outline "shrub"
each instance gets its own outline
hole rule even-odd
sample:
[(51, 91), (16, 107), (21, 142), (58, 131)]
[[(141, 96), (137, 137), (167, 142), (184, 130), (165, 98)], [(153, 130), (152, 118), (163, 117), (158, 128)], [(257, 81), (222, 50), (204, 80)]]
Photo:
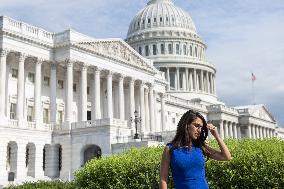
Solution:
[[(211, 189), (226, 189), (233, 188), (240, 189), (244, 188), (265, 189), (270, 188), (279, 189), (284, 188), (284, 141), (276, 139), (257, 140), (247, 139), (237, 140), (231, 139), (225, 141), (231, 151), (233, 158), (231, 161), (223, 162), (208, 160), (206, 164), (208, 182)], [(75, 186), (86, 189), (90, 188), (94, 189), (98, 188), (117, 189), (144, 189), (142, 188), (153, 189), (158, 188), (159, 182), (159, 176), (160, 158), (164, 147), (152, 148), (132, 149), (122, 154), (90, 161), (80, 170), (76, 172)], [(218, 147), (216, 141), (211, 141), (209, 146)], [(172, 179), (170, 178), (168, 188), (173, 188)]]
[(73, 183), (68, 182), (56, 181), (38, 181), (36, 182), (25, 182), (24, 184), (20, 185), (10, 186), (3, 189), (75, 189), (75, 185), (74, 187)]

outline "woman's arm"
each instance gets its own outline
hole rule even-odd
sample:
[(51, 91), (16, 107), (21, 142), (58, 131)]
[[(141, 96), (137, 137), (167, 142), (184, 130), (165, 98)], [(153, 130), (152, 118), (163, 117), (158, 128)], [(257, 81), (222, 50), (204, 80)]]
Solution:
[(205, 144), (205, 149), (207, 150), (209, 157), (210, 157), (215, 160), (225, 161), (230, 160), (232, 159), (231, 154), (227, 146), (219, 135), (217, 129), (213, 124), (209, 123), (208, 122), (207, 126), (210, 132), (214, 137), (216, 139), (220, 149), (220, 151), (218, 151)]
[(167, 181), (169, 172), (170, 156), (170, 151), (168, 146), (167, 145), (164, 149), (161, 160), (160, 175), (160, 189), (167, 189)]

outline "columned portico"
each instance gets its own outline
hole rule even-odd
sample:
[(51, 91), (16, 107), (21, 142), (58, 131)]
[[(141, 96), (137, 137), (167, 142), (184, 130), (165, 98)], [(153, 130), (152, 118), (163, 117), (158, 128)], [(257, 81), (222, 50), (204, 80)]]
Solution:
[(155, 132), (155, 117), (154, 113), (155, 109), (154, 102), (154, 96), (153, 92), (154, 94), (153, 90), (154, 90), (152, 85), (150, 85), (149, 90), (149, 98), (150, 104), (149, 102), (150, 107), (149, 105), (150, 115), (150, 131), (151, 133)]
[[(129, 108), (129, 117), (134, 119), (135, 115), (134, 116), (135, 106), (134, 91), (134, 82), (135, 82), (133, 78), (130, 78), (129, 81), (129, 95), (130, 99)], [(134, 124), (135, 123), (131, 122), (131, 128), (133, 128)]]
[(141, 133), (144, 133), (145, 131), (145, 108), (144, 103), (145, 105), (144, 101), (145, 103), (144, 98), (144, 84), (141, 80), (140, 87), (140, 108), (141, 124), (140, 122), (141, 127), (140, 130), (141, 128)]
[(161, 93), (160, 92), (160, 97), (161, 101), (160, 99), (161, 103), (161, 126), (162, 130), (160, 131), (165, 131), (166, 129), (165, 113), (165, 95)]

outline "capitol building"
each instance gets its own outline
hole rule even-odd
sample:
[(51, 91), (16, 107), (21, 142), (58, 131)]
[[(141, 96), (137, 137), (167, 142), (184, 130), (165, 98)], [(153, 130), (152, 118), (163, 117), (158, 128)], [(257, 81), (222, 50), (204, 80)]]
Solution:
[[(52, 179), (73, 180), (74, 172), (91, 159), (111, 155), (131, 146), (146, 146), (158, 141), (167, 143), (175, 133), (176, 126), (181, 116), (189, 109), (197, 110), (217, 126), (222, 138), (259, 138), (284, 137), (284, 132), (267, 108), (263, 104), (232, 107), (228, 107), (216, 97), (216, 67), (206, 60), (205, 53), (207, 46), (198, 33), (193, 21), (188, 13), (178, 7), (170, 0), (150, 0), (147, 4), (133, 19), (130, 23), (126, 39), (97, 39), (70, 29), (59, 33), (54, 33), (5, 16), (0, 16), (0, 187), (9, 184), (8, 180), (18, 183), (25, 181), (44, 179), (48, 180)], [(134, 139), (136, 132), (139, 139)]]

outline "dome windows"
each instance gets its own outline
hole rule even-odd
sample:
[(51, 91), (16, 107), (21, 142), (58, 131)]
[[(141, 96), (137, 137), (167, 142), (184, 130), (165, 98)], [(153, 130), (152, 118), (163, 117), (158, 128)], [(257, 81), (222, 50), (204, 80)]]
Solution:
[(154, 43), (153, 48), (153, 55), (157, 55), (157, 47)]
[(161, 54), (165, 54), (165, 48), (164, 44), (161, 44), (160, 48), (161, 46)]
[(149, 46), (147, 44), (145, 47), (145, 56), (149, 56)]
[(172, 44), (168, 44), (168, 50), (169, 54), (173, 54)]

